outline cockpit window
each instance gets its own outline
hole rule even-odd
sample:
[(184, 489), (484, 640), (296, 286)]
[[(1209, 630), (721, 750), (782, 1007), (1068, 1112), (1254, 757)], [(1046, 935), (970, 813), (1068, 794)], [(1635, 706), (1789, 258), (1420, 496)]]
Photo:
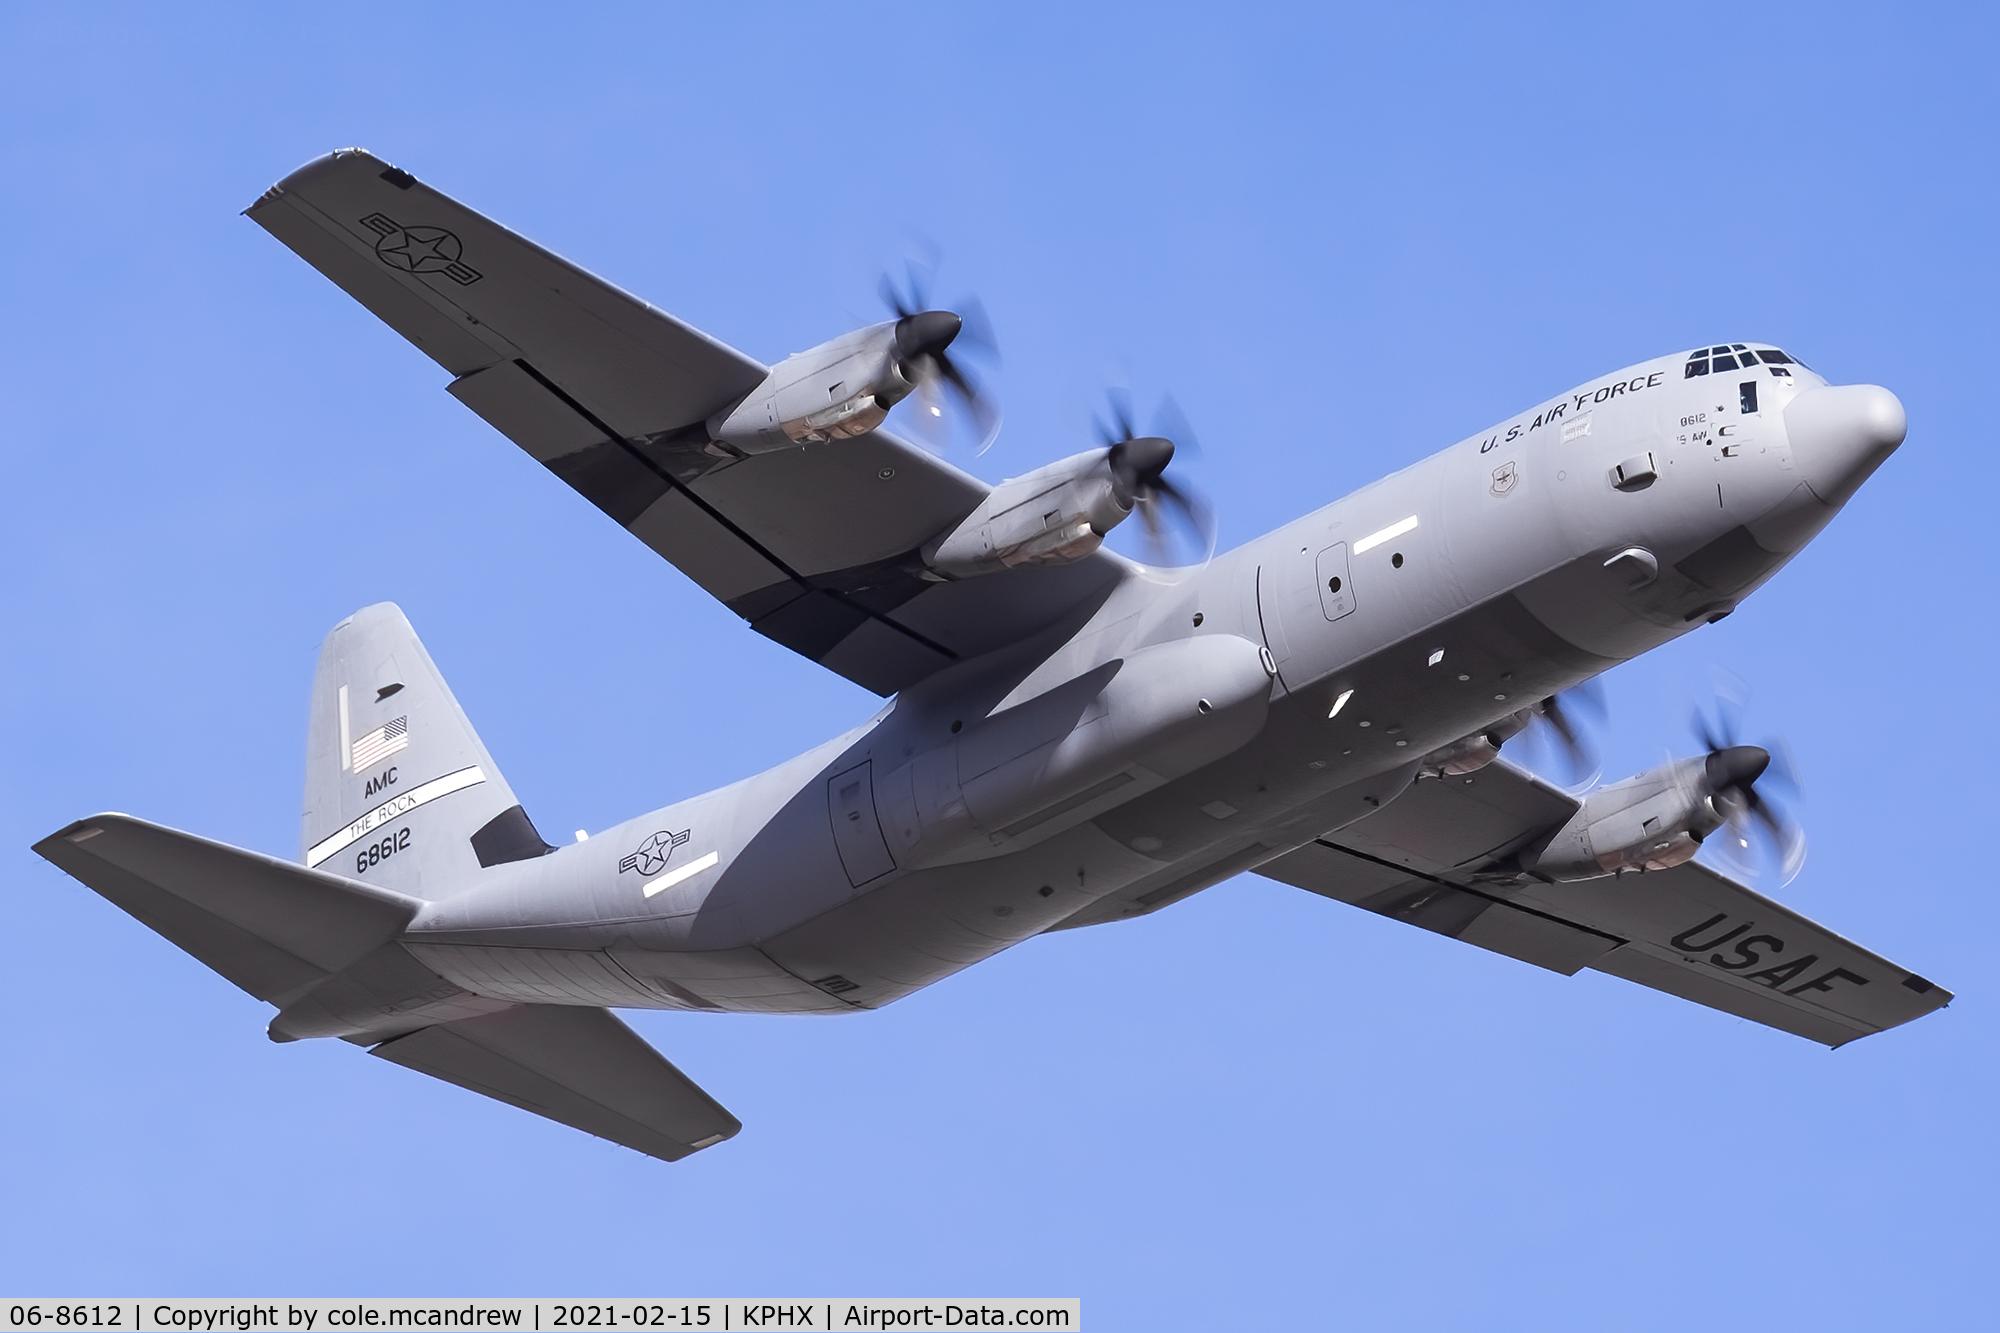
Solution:
[(1684, 378), (1691, 378), (1712, 373), (1756, 368), (1760, 362), (1771, 367), (1772, 376), (1788, 377), (1791, 373), (1781, 367), (1802, 363), (1783, 352), (1773, 349), (1752, 349), (1742, 343), (1698, 349), (1691, 354), (1684, 370)]

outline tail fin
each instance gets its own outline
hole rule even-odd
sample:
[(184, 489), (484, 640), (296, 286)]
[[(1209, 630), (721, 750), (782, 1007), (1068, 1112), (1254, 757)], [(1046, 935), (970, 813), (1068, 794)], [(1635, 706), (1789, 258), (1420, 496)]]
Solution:
[(384, 602), (361, 610), (334, 628), (323, 645), (313, 686), (301, 858), (307, 866), (349, 876), (415, 897), (439, 898), (486, 866), (541, 856), (551, 849), (536, 832), (398, 606)]

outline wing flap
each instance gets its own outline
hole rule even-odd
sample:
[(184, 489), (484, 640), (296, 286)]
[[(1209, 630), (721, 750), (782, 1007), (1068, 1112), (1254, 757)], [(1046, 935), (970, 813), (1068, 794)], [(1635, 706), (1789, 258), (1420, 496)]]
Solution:
[(1432, 877), (1412, 875), (1409, 871), (1322, 840), (1259, 867), (1258, 874), (1569, 976), (1618, 947), (1622, 939), (1546, 915), (1526, 910)]
[(80, 821), (36, 843), (35, 851), (250, 994), (280, 1006), (398, 935), (421, 904), (398, 894), (121, 815), (106, 814)]
[(431, 1027), (373, 1046), (371, 1054), (666, 1161), (674, 1161), (737, 1134), (742, 1124), (609, 1011), (599, 1008), (535, 1005)]

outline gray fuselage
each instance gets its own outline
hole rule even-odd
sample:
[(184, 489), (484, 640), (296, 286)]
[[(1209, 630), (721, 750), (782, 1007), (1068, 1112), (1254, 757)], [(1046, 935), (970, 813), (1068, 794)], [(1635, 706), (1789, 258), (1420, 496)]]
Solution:
[(776, 1012), (841, 1012), (880, 1006), (1042, 931), (1145, 914), (1367, 816), (1408, 788), (1426, 755), (1730, 611), (1813, 537), (1902, 437), (1902, 408), (1884, 389), (1832, 387), (1797, 363), (1690, 374), (1686, 355), (1649, 361), (1559, 396), (1224, 555), (1180, 583), (1133, 564), (1106, 595), (1029, 641), (949, 668), (901, 694), (864, 725), (763, 774), (642, 816), (544, 857), (498, 866), (417, 916), (404, 943), (444, 977), (481, 995), (518, 1002)]

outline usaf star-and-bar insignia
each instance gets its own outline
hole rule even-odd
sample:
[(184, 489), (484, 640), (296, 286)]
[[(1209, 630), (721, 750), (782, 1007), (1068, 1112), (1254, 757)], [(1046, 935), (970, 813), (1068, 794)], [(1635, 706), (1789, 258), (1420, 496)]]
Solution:
[(483, 274), (461, 262), (462, 243), (455, 234), (443, 228), (423, 226), (403, 226), (378, 211), (360, 220), (361, 224), (378, 235), (374, 253), (387, 265), (410, 273), (442, 273), (461, 285), (468, 286), (480, 279)]
[(691, 829), (677, 832), (659, 831), (648, 836), (634, 853), (622, 858), (619, 864), (620, 873), (636, 869), (643, 877), (651, 877), (664, 869), (674, 850), (686, 843), (691, 835)]

